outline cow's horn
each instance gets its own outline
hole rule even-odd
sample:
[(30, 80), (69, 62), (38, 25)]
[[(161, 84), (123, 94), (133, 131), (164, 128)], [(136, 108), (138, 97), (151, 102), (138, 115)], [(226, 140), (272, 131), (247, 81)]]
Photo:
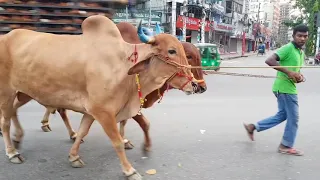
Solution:
[(142, 26), (142, 19), (139, 24), (137, 32), (140, 40), (144, 43), (146, 43), (150, 44), (154, 42), (155, 41), (154, 37), (149, 37), (146, 35), (145, 35), (141, 26)]
[(142, 27), (142, 29), (145, 35), (149, 36), (149, 37), (153, 35), (153, 34), (148, 28)]
[(162, 31), (159, 24), (158, 25), (158, 21), (156, 24), (156, 34), (158, 34), (162, 33)]

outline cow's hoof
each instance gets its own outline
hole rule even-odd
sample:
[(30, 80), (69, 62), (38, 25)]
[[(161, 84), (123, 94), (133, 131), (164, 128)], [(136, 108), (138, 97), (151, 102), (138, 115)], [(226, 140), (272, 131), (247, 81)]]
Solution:
[(22, 164), (24, 162), (24, 158), (19, 154), (16, 154), (14, 155), (10, 157), (9, 156), (9, 161), (14, 164)]
[(150, 155), (151, 151), (151, 146), (147, 146), (143, 145), (142, 148), (142, 152), (144, 156), (148, 157)]
[(147, 146), (145, 144), (143, 150), (146, 152), (151, 152), (151, 146)]
[(130, 150), (134, 148), (134, 146), (131, 142), (127, 140), (127, 142), (125, 142), (125, 149)]
[(137, 172), (135, 172), (131, 175), (127, 176), (127, 180), (142, 180), (143, 179), (141, 175)]
[(1, 128), (0, 129), (0, 136), (2, 137), (3, 136)]
[(12, 140), (13, 144), (16, 149), (20, 149), (20, 144), (22, 143), (18, 142), (20, 141)]
[(82, 168), (86, 165), (85, 164), (80, 158), (80, 156), (72, 157), (69, 156), (69, 161), (71, 162), (71, 166), (74, 168)]
[(49, 125), (44, 125), (41, 127), (44, 132), (51, 132), (52, 131)]

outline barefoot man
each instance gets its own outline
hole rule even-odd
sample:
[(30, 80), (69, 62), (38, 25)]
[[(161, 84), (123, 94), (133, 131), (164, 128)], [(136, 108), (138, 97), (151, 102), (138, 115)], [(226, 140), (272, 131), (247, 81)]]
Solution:
[[(282, 140), (278, 148), (278, 152), (280, 153), (299, 156), (303, 155), (303, 153), (293, 147), (294, 145), (298, 128), (299, 114), (299, 110), (297, 93), (296, 84), (301, 82), (305, 79), (301, 73), (300, 75), (300, 68), (296, 67), (289, 68), (281, 67), (279, 68), (273, 68), (277, 70), (277, 78), (274, 83), (272, 90), (277, 99), (278, 105), (278, 112), (273, 116), (267, 118), (260, 121), (255, 124), (244, 124), (246, 130), (249, 136), (252, 141), (254, 140), (254, 131), (260, 132), (271, 128), (287, 120)], [(301, 24), (294, 27), (293, 32), (293, 41), (283, 46), (274, 54), (269, 57), (269, 58), (264, 62), (270, 66), (302, 66), (304, 59), (304, 53), (301, 48), (306, 42), (308, 38), (308, 27)]]

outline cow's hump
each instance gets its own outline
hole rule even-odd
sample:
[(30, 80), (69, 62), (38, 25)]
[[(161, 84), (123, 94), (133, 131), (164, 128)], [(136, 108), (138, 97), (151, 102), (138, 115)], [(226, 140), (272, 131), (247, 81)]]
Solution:
[(82, 31), (84, 36), (95, 36), (93, 37), (107, 36), (117, 38), (121, 38), (121, 35), (117, 27), (114, 23), (113, 21), (112, 21), (107, 17), (100, 15), (92, 15), (94, 16), (90, 16), (83, 21), (82, 24)]

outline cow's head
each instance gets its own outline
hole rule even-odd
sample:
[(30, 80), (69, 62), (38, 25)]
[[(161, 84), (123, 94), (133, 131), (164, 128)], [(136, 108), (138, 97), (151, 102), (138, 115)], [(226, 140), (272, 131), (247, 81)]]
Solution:
[(141, 28), (141, 21), (138, 28), (138, 35), (141, 41), (145, 43), (150, 44), (151, 48), (150, 56), (145, 60), (139, 62), (129, 69), (128, 74), (135, 74), (147, 69), (150, 71), (148, 72), (152, 74), (156, 77), (163, 77), (167, 79), (167, 83), (174, 88), (179, 89), (183, 91), (187, 94), (191, 94), (199, 91), (197, 81), (194, 77), (189, 67), (188, 61), (183, 47), (179, 40), (175, 37), (171, 35), (167, 34), (160, 34), (156, 36), (152, 37), (147, 36), (143, 31), (142, 26)]
[[(201, 66), (201, 58), (199, 50), (192, 44), (187, 42), (181, 42), (181, 44), (182, 44), (188, 60), (188, 63), (192, 66)], [(202, 93), (206, 91), (207, 89), (207, 87), (205, 81), (203, 77), (203, 70), (200, 68), (195, 68), (191, 69), (191, 71), (194, 75), (195, 79), (197, 79), (199, 87), (198, 93)], [(148, 28), (142, 27), (143, 33), (149, 37), (153, 35), (153, 34)], [(156, 30), (155, 35), (162, 33), (161, 29), (158, 23), (156, 25)]]
[[(193, 44), (186, 42), (182, 42), (188, 61), (191, 66), (196, 66), (201, 67), (201, 56), (199, 50)], [(207, 87), (205, 81), (203, 77), (203, 72), (202, 68), (193, 68), (195, 69), (191, 69), (191, 70), (194, 75), (195, 79), (197, 79), (199, 87), (200, 88), (199, 93), (202, 93), (206, 91), (207, 89)]]

